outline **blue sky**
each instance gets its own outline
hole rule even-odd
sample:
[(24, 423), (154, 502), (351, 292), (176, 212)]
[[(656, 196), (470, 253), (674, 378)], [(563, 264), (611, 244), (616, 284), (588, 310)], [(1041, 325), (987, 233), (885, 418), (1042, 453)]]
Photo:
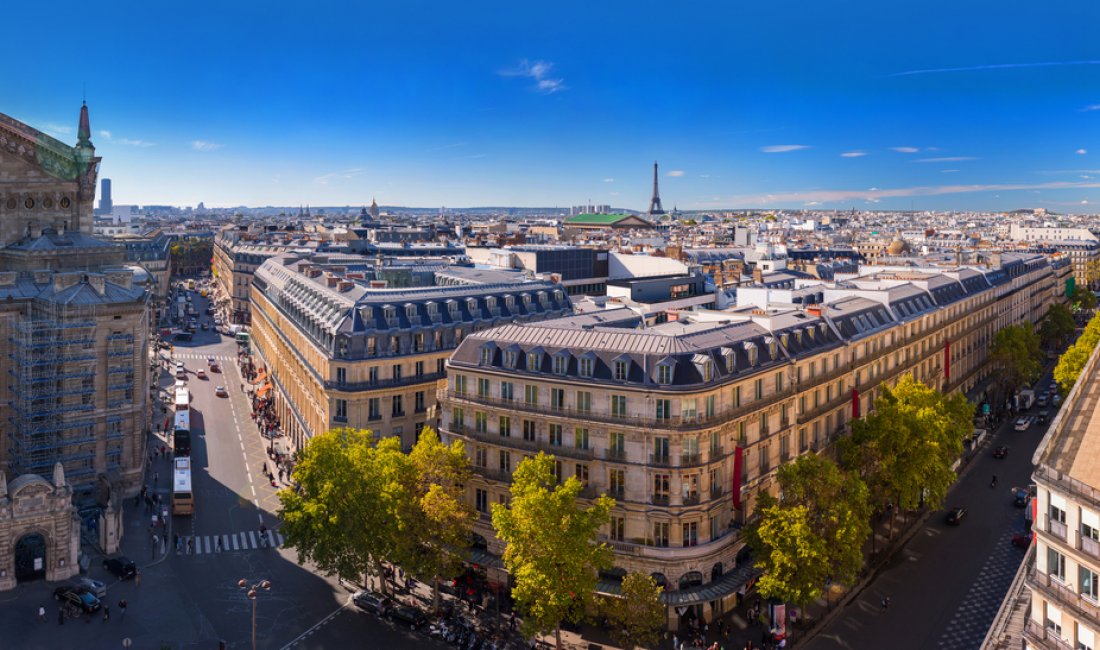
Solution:
[(347, 2), (90, 3), (18, 2), (4, 9), (8, 22), (27, 26), (22, 37), (0, 41), (0, 110), (72, 143), (82, 89), (85, 85), (102, 175), (114, 181), (116, 203), (239, 205), (357, 205), (371, 202), (416, 206), (567, 206), (588, 201), (644, 210), (653, 160), (661, 161), (662, 199), (683, 209), (774, 207), (977, 209), (1043, 208), (1089, 213), (1100, 200), (1100, 3), (1075, 1), (769, 2)]

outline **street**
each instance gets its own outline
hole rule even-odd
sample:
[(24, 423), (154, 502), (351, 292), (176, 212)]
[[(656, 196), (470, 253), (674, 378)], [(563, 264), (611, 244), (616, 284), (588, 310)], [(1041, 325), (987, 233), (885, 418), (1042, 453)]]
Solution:
[[(893, 650), (940, 648), (950, 650), (978, 648), (1002, 601), (1026, 551), (1011, 545), (1012, 534), (1024, 532), (1024, 509), (1014, 507), (1011, 487), (1029, 485), (1032, 470), (1031, 457), (1048, 425), (1033, 424), (1026, 432), (1013, 430), (1014, 417), (1003, 423), (948, 495), (943, 510), (935, 513), (869, 586), (805, 647), (811, 650), (821, 650), (889, 647)], [(970, 513), (957, 527), (944, 523), (945, 510), (960, 505)], [(994, 459), (991, 451), (999, 445), (1010, 447), (1005, 459)], [(1038, 385), (1045, 386), (1051, 377), (1047, 371)], [(991, 488), (992, 476), (999, 478), (995, 488)], [(1028, 412), (1034, 416), (1040, 409), (1035, 406)], [(885, 597), (890, 599), (886, 609), (882, 604)], [(1047, 407), (1053, 417), (1055, 408)]]
[[(185, 363), (192, 400), (192, 476), (196, 507), (193, 516), (173, 516), (166, 544), (154, 549), (145, 505), (126, 500), (122, 552), (139, 564), (140, 580), (119, 581), (102, 569), (102, 556), (93, 552), (87, 575), (107, 583), (111, 620), (103, 621), (100, 613), (58, 624), (51, 593), (58, 583), (32, 582), (4, 594), (0, 604), (0, 627), (6, 631), (0, 647), (39, 648), (119, 648), (125, 638), (136, 648), (217, 648), (220, 640), (230, 648), (251, 648), (252, 603), (237, 581), (271, 581), (270, 591), (259, 590), (255, 617), (257, 648), (344, 649), (362, 644), (365, 638), (384, 648), (443, 647), (423, 633), (413, 633), (349, 605), (350, 592), (331, 579), (298, 564), (295, 551), (260, 543), (260, 524), (267, 526), (272, 541), (279, 545), (276, 490), (261, 473), (264, 465), (275, 468), (267, 453), (267, 440), (261, 437), (251, 417), (251, 402), (243, 390), (235, 340), (215, 332), (198, 330), (192, 343), (175, 344), (171, 359)], [(172, 462), (162, 457), (152, 461), (145, 482), (170, 505)], [(198, 369), (207, 370), (207, 357), (214, 357), (222, 368), (204, 380), (194, 376)], [(193, 541), (193, 552), (173, 550), (174, 534)], [(34, 614), (40, 604), (49, 612), (46, 623), (36, 622)], [(168, 372), (161, 372), (160, 387), (170, 389), (175, 380)], [(229, 397), (215, 397), (215, 386), (226, 386)], [(149, 446), (171, 443), (155, 433)], [(207, 302), (195, 294), (194, 300), (201, 315)], [(116, 605), (125, 598), (128, 605), (124, 618)], [(153, 422), (163, 424), (164, 412)], [(166, 361), (170, 351), (160, 351)]]

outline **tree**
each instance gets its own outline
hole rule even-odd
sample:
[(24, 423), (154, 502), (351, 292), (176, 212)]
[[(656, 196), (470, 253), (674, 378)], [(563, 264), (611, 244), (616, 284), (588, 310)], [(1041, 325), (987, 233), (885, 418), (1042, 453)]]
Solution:
[(863, 566), (862, 546), (871, 534), (870, 520), (871, 511), (867, 486), (854, 472), (844, 472), (831, 459), (813, 454), (799, 457), (795, 462), (781, 466), (777, 476), (781, 494), (780, 504), (786, 507), (805, 506), (808, 510), (813, 530), (824, 539), (828, 553), (829, 577), (840, 582), (851, 581)]
[(369, 574), (379, 558), (390, 554), (389, 524), (381, 498), (382, 486), (373, 470), (374, 438), (370, 431), (345, 428), (335, 429), (315, 437), (300, 451), (294, 475), (299, 488), (281, 490), (278, 494), (281, 504), (282, 533), (287, 545), (295, 548), (299, 564), (309, 559), (328, 575), (363, 576)]
[(619, 646), (627, 650), (632, 650), (637, 647), (652, 648), (658, 645), (666, 625), (666, 607), (660, 601), (661, 588), (653, 577), (645, 573), (633, 572), (624, 577), (620, 597), (607, 597), (604, 604), (604, 611), (610, 626), (609, 632), (613, 641)]
[(866, 417), (853, 421), (851, 435), (841, 440), (840, 451), (843, 466), (857, 472), (869, 487), (871, 493), (879, 494), (900, 508), (914, 509), (923, 505), (939, 507), (956, 477), (952, 467), (962, 451), (964, 437), (971, 432), (974, 408), (959, 392), (947, 396), (906, 374), (893, 389), (883, 385), (883, 395), (876, 400), (874, 409)]
[(756, 508), (760, 515), (756, 524), (746, 529), (746, 539), (756, 558), (756, 566), (764, 571), (757, 584), (758, 591), (766, 597), (794, 603), (804, 609), (807, 604), (821, 595), (826, 579), (829, 575), (829, 552), (825, 539), (813, 529), (812, 517), (808, 507), (801, 505), (785, 507), (771, 499), (765, 506)]
[(1089, 321), (1082, 334), (1073, 345), (1068, 348), (1060, 357), (1053, 374), (1054, 379), (1058, 383), (1063, 395), (1068, 394), (1079, 376), (1100, 339), (1100, 314), (1097, 314)]
[(1039, 338), (1029, 324), (1020, 324), (1006, 327), (996, 332), (991, 349), (991, 358), (1000, 368), (1002, 382), (1013, 392), (1026, 383), (1030, 383), (1038, 377), (1041, 371), (1041, 361), (1042, 355), (1039, 343)]
[(492, 519), (498, 538), (506, 544), (503, 558), (505, 566), (514, 579), (513, 597), (520, 610), (524, 612), (523, 632), (527, 635), (555, 633), (557, 648), (561, 647), (560, 625), (562, 621), (577, 621), (583, 618), (592, 599), (599, 571), (610, 568), (612, 561), (611, 549), (595, 540), (600, 528), (607, 523), (614, 501), (604, 494), (586, 508), (576, 502), (583, 485), (576, 477), (570, 477), (560, 484), (554, 472), (554, 457), (541, 452), (537, 456), (521, 462), (512, 476), (511, 500), (508, 505), (492, 503)]
[(460, 571), (470, 539), (471, 526), (476, 515), (464, 500), (464, 487), (470, 476), (469, 462), (462, 441), (456, 439), (449, 447), (442, 444), (436, 432), (429, 427), (425, 427), (408, 457), (416, 471), (415, 497), (420, 511), (420, 531), (412, 537), (415, 541), (410, 554), (412, 558), (407, 568), (415, 575), (425, 577), (431, 582), (433, 591), (433, 609), (439, 609), (439, 581), (441, 577), (451, 577)]
[(1076, 327), (1072, 311), (1066, 306), (1056, 302), (1049, 309), (1040, 324), (1039, 335), (1043, 345), (1049, 349), (1060, 349), (1074, 332)]
[(1084, 288), (1077, 291), (1073, 301), (1076, 309), (1084, 311), (1090, 311), (1096, 309), (1097, 305), (1096, 297), (1089, 288)]

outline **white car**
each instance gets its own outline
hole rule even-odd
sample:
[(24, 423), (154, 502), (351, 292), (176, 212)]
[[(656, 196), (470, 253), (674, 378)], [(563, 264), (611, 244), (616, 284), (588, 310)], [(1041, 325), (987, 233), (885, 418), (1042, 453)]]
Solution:
[(1017, 431), (1026, 431), (1030, 426), (1031, 422), (1030, 418), (1026, 417), (1022, 417), (1017, 419), (1017, 420), (1013, 428)]

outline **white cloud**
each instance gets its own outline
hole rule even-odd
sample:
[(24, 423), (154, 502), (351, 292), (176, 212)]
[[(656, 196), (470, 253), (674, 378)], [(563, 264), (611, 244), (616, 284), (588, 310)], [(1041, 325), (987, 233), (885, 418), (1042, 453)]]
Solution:
[(948, 68), (924, 69), (912, 70), (895, 73), (887, 76), (893, 77), (942, 73), (967, 72), (994, 70), (1070, 66), (1090, 65), (1100, 65), (1100, 60), (1078, 60), (1076, 61), (1036, 62), (1026, 63), (995, 64)]
[(552, 62), (538, 60), (532, 61), (523, 58), (516, 67), (498, 71), (499, 75), (507, 77), (522, 77), (531, 79), (535, 81), (534, 89), (544, 94), (552, 94), (567, 89), (563, 78), (550, 76), (554, 66)]
[(155, 143), (139, 139), (122, 138), (118, 142), (121, 144), (130, 146), (143, 147), (143, 148), (155, 146)]
[(1087, 154), (1087, 150), (1083, 148), (1079, 148), (1074, 152), (1079, 155), (1083, 155)]
[(840, 154), (841, 157), (850, 158), (862, 157), (866, 155), (866, 152), (860, 151), (851, 151), (849, 152), (844, 152)]
[(901, 153), (916, 153), (920, 151), (920, 149), (916, 147), (906, 146), (897, 146), (895, 147), (890, 147), (893, 151)]
[(700, 174), (699, 177), (702, 178), (709, 178), (712, 176), (709, 174)]
[(672, 170), (667, 173), (667, 176), (672, 177), (680, 177), (684, 176), (685, 172), (681, 170)]
[(195, 140), (191, 142), (192, 149), (199, 151), (213, 151), (222, 148), (223, 144), (206, 141)]
[(1058, 181), (1054, 182), (1031, 184), (985, 184), (922, 186), (884, 189), (872, 188), (868, 190), (818, 190), (798, 191), (759, 195), (749, 195), (734, 197), (732, 202), (745, 204), (804, 203), (808, 201), (833, 202), (846, 202), (855, 200), (876, 201), (891, 198), (922, 196), (933, 196), (981, 192), (1042, 190), (1059, 190), (1100, 188), (1100, 182), (1070, 182)]
[(809, 201), (804, 204), (804, 206), (809, 207), (821, 205), (821, 201)]
[(1079, 109), (1082, 112), (1087, 112), (1096, 111), (1100, 110), (1100, 104), (1092, 104)]
[(362, 174), (365, 170), (361, 168), (352, 168), (341, 171), (325, 174), (314, 178), (314, 182), (324, 185), (329, 185), (332, 181), (339, 180), (350, 179)]
[(73, 133), (73, 128), (70, 126), (61, 125), (50, 123), (44, 124), (44, 130), (49, 133), (56, 134), (62, 134), (66, 135)]
[(603, 181), (605, 183), (613, 183), (615, 179), (613, 178), (607, 177), (609, 178), (604, 178)]
[(961, 171), (958, 169), (945, 169), (940, 171), (942, 172), (940, 173), (955, 173)]
[(959, 162), (976, 160), (976, 157), (964, 156), (955, 156), (951, 157), (946, 157), (924, 158), (915, 160), (912, 162), (923, 163), (932, 163), (955, 162)]
[(99, 130), (98, 133), (99, 136), (105, 139), (111, 139), (112, 135), (110, 131), (106, 130)]
[(760, 151), (767, 153), (781, 153), (802, 150), (810, 148), (808, 145), (786, 144), (788, 145), (772, 145), (761, 147)]

